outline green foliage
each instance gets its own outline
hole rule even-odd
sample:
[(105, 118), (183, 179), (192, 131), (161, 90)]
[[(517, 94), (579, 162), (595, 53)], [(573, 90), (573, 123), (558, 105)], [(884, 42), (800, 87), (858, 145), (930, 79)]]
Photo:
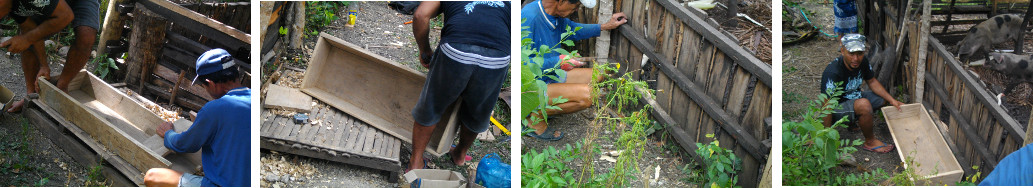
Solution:
[[(830, 94), (819, 94), (818, 99), (810, 102), (807, 110), (803, 115), (803, 120), (799, 122), (784, 122), (782, 131), (783, 165), (782, 171), (783, 179), (783, 185), (837, 185), (841, 176), (832, 176), (831, 169), (841, 162), (840, 157), (858, 151), (853, 147), (862, 144), (863, 140), (841, 140), (836, 127), (845, 127), (846, 117), (836, 121), (830, 126), (826, 127), (823, 118), (831, 114), (838, 105), (838, 97), (842, 95), (842, 91), (836, 90)], [(837, 83), (837, 87), (843, 83)]]
[(40, 184), (44, 184), (49, 180), (48, 176), (45, 172), (41, 172), (42, 167), (32, 163), (35, 159), (31, 157), (36, 153), (30, 143), (33, 138), (29, 133), (32, 129), (26, 119), (21, 119), (20, 131), (15, 134), (14, 141), (8, 140), (5, 134), (0, 134), (0, 176), (10, 177), (5, 181), (0, 181), (0, 186), (23, 186)]
[(89, 170), (86, 175), (86, 179), (83, 185), (85, 187), (102, 187), (109, 186), (107, 182), (106, 183), (106, 178), (102, 173), (102, 166), (98, 165), (89, 168)]
[(579, 182), (574, 179), (574, 170), (567, 166), (566, 163), (574, 161), (586, 151), (579, 142), (574, 146), (567, 144), (564, 149), (558, 150), (551, 146), (540, 153), (534, 150), (528, 152), (521, 156), (522, 160), (521, 171), (521, 184), (525, 187), (598, 187), (602, 185), (602, 181), (606, 178), (601, 177), (589, 182)]
[(835, 176), (832, 184), (837, 185), (845, 185), (868, 186), (874, 186), (878, 185), (878, 182), (885, 179), (890, 176), (882, 169), (875, 169), (874, 171), (861, 173), (862, 174), (850, 174)]
[(330, 25), (335, 20), (341, 19), (336, 15), (343, 7), (347, 7), (350, 3), (345, 1), (309, 1), (305, 3), (305, 8), (306, 16), (305, 29), (309, 35), (318, 35), (319, 31), (326, 26)]
[[(705, 186), (708, 185), (711, 187), (739, 187), (735, 185), (738, 181), (737, 173), (742, 170), (742, 159), (738, 158), (731, 150), (720, 147), (719, 142), (717, 139), (708, 144), (696, 143), (698, 149), (694, 152), (703, 158), (703, 163), (706, 169), (703, 174), (705, 178), (706, 182)], [(706, 138), (714, 138), (714, 134), (706, 134)]]
[(45, 178), (47, 177), (43, 178), (33, 184), (33, 186), (37, 187), (41, 187), (46, 185), (45, 184), (49, 181), (49, 178)]
[[(541, 78), (549, 78), (558, 80), (559, 77), (565, 77), (566, 72), (559, 68), (559, 63), (554, 67), (543, 69), (546, 54), (557, 52), (564, 55), (575, 55), (576, 51), (572, 53), (560, 48), (559, 45), (562, 44), (573, 47), (573, 42), (567, 38), (573, 35), (582, 27), (572, 28), (568, 26), (563, 34), (561, 34), (561, 42), (552, 46), (542, 44), (536, 48), (531, 48), (536, 44), (529, 38), (530, 32), (527, 26), (522, 26), (521, 37), (521, 61), (523, 65), (521, 68), (521, 117), (528, 117), (532, 113), (540, 114), (541, 118), (533, 116), (527, 119), (522, 120), (522, 124), (526, 127), (544, 120), (548, 117), (544, 110), (551, 109), (559, 109), (558, 107), (550, 106), (546, 95), (547, 85)], [(566, 102), (561, 96), (554, 96), (553, 102)], [(527, 128), (523, 129), (533, 131), (533, 129)]]
[(278, 31), (279, 35), (286, 35), (288, 33), (288, 29), (282, 26), (280, 26)]
[(957, 186), (974, 186), (978, 185), (979, 182), (977, 182), (978, 180), (981, 176), (981, 171), (978, 170), (980, 166), (972, 166), (972, 170), (976, 170), (976, 173), (967, 177), (964, 178), (964, 180), (955, 184)]
[(103, 54), (98, 57), (94, 59), (91, 60), (91, 63), (95, 63), (96, 65), (94, 70), (94, 74), (98, 76), (98, 77), (102, 79), (106, 78), (109, 73), (110, 73), (112, 69), (117, 70), (118, 70), (118, 67), (114, 59), (110, 58), (107, 57), (107, 54)]

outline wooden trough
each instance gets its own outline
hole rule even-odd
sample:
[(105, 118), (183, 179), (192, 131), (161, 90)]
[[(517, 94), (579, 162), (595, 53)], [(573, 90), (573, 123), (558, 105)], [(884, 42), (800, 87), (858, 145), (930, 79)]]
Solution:
[(900, 112), (893, 106), (887, 106), (882, 108), (883, 115), (887, 121), (890, 132), (896, 145), (898, 156), (904, 161), (910, 158), (915, 166), (905, 163), (903, 168), (914, 169), (916, 173), (923, 177), (911, 177), (922, 181), (916, 181), (928, 185), (951, 185), (962, 180), (964, 172), (944, 138), (922, 104), (902, 104)]
[[(380, 56), (330, 35), (324, 33), (320, 35), (301, 86), (302, 91), (399, 139), (411, 143), (412, 129), (414, 122), (411, 111), (418, 101), (426, 78), (424, 74), (408, 68), (394, 61)], [(436, 156), (440, 156), (448, 152), (456, 134), (457, 128), (455, 103), (443, 115), (432, 135), (426, 151)]]
[[(80, 139), (98, 143), (101, 148), (91, 148), (99, 153), (112, 152), (132, 167), (118, 169), (131, 180), (137, 184), (142, 184), (142, 173), (151, 168), (171, 168), (178, 171), (196, 173), (200, 161), (196, 156), (200, 153), (186, 154), (169, 153), (163, 145), (158, 144), (146, 145), (145, 143), (161, 142), (161, 138), (156, 135), (155, 129), (163, 120), (147, 109), (132, 98), (120, 92), (92, 74), (84, 70), (73, 79), (68, 88), (69, 92), (62, 92), (49, 82), (43, 79), (39, 80), (40, 89), (39, 100), (41, 104), (50, 115), (74, 125), (77, 129), (81, 129), (85, 135), (77, 135)], [(182, 119), (177, 122), (177, 132), (183, 132), (191, 123)]]

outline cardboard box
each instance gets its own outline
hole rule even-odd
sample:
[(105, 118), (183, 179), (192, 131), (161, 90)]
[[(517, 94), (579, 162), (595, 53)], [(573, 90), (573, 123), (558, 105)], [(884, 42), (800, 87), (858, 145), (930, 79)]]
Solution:
[[(453, 188), (466, 187), (467, 181), (460, 173), (448, 170), (430, 169), (415, 169), (403, 175), (404, 181), (402, 187), (407, 188)], [(417, 186), (414, 183), (418, 179), (420, 180)]]
[(928, 113), (923, 104), (902, 104), (900, 112), (893, 106), (882, 107), (882, 111), (893, 139), (896, 144), (896, 150), (901, 160), (905, 161), (908, 157), (912, 157), (915, 166), (904, 165), (905, 168), (916, 170), (916, 174), (920, 175), (920, 183), (928, 185), (952, 185), (961, 180), (964, 173), (962, 168)]

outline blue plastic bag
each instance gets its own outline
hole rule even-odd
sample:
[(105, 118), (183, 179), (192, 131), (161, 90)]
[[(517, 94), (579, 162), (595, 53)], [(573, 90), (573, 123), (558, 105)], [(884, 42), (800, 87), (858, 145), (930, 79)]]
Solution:
[(483, 186), (487, 188), (510, 188), (511, 176), (511, 165), (504, 163), (496, 153), (491, 153), (482, 158), (478, 164), (476, 172), (475, 183)]

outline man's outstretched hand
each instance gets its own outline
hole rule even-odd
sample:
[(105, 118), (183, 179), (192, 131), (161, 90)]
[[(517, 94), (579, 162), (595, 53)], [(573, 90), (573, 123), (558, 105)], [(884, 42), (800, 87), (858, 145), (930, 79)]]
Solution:
[(26, 38), (27, 37), (22, 36), (18, 35), (20, 36), (15, 36), (6, 41), (4, 41), (0, 44), (0, 48), (8, 48), (8, 51), (14, 53), (20, 53), (29, 48), (32, 44), (33, 43)]
[(901, 106), (902, 105), (904, 105), (904, 103), (898, 101), (894, 99), (890, 101), (890, 104), (894, 106), (898, 111), (902, 111)]
[(165, 137), (165, 132), (167, 132), (169, 130), (173, 130), (173, 123), (169, 122), (163, 122), (163, 123), (159, 125), (156, 129), (156, 131), (159, 136), (163, 138)]
[(605, 23), (601, 25), (601, 29), (606, 30), (610, 30), (614, 29), (628, 21), (627, 17), (622, 13), (615, 13), (611, 15), (611, 19)]

